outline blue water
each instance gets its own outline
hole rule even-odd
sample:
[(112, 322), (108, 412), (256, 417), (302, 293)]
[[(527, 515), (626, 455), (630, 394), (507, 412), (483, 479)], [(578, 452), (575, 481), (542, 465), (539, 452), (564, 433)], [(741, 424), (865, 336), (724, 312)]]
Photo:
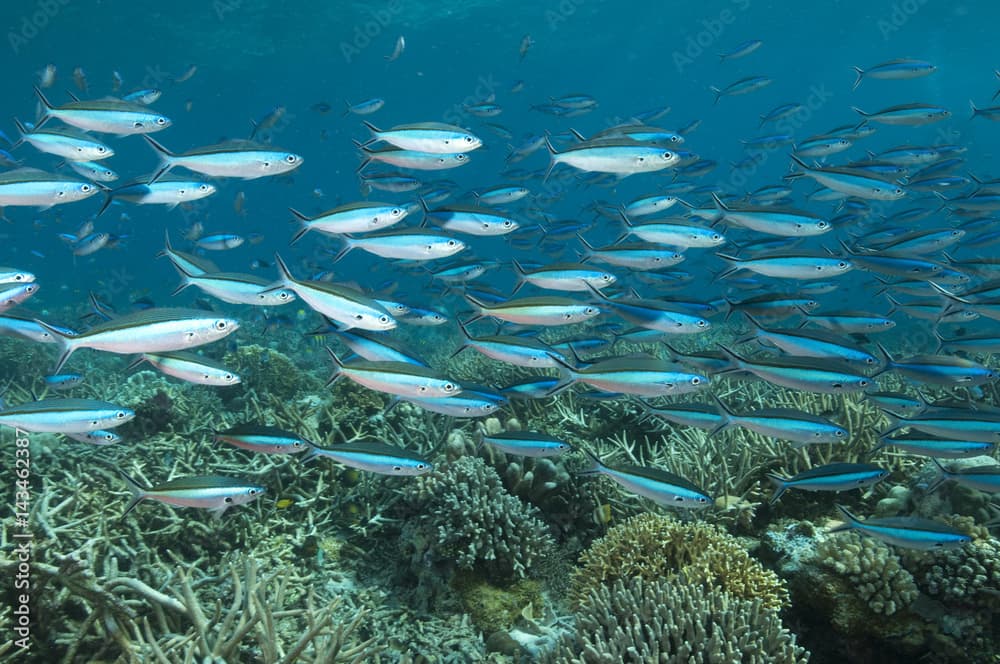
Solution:
[[(174, 151), (248, 135), (248, 122), (280, 104), (288, 109), (287, 121), (271, 134), (273, 143), (304, 155), (305, 165), (285, 181), (228, 182), (196, 212), (209, 232), (263, 233), (265, 244), (242, 247), (221, 259), (227, 269), (246, 270), (252, 258), (266, 258), (284, 244), (291, 228), (285, 208), (291, 205), (313, 212), (359, 195), (353, 172), (359, 161), (349, 140), (367, 138), (356, 117), (339, 117), (343, 101), (382, 96), (387, 106), (369, 119), (380, 127), (420, 120), (459, 120), (473, 128), (478, 121), (460, 112), (461, 103), (495, 93), (505, 112), (494, 120), (520, 134), (574, 128), (586, 135), (651, 108), (669, 104), (673, 111), (655, 124), (675, 128), (700, 118), (703, 124), (684, 146), (724, 165), (705, 179), (736, 193), (774, 180), (785, 171), (785, 159), (771, 159), (747, 182), (726, 172), (725, 164), (744, 155), (737, 140), (757, 135), (757, 116), (781, 103), (798, 100), (816, 111), (794, 135), (803, 138), (858, 119), (848, 106), (871, 110), (912, 100), (937, 103), (954, 110), (952, 121), (919, 129), (885, 128), (864, 148), (935, 141), (968, 144), (970, 165), (992, 158), (999, 140), (990, 122), (967, 122), (968, 98), (986, 103), (994, 87), (988, 46), (998, 10), (980, 3), (898, 2), (840, 2), (807, 8), (793, 3), (711, 2), (689, 7), (636, 2), (482, 3), (298, 3), (293, 9), (264, 2), (181, 3), (155, 11), (127, 3), (29, 5), (8, 13), (5, 56), (8, 114), (30, 119), (35, 109), (30, 87), (47, 62), (58, 66), (58, 81), (49, 94), (60, 104), (76, 66), (85, 70), (93, 93), (110, 94), (112, 70), (122, 73), (125, 90), (156, 85), (166, 91), (154, 108), (176, 120), (173, 128), (156, 136)], [(130, 236), (124, 249), (70, 262), (55, 232), (70, 230), (101, 204), (98, 198), (44, 214), (12, 210), (8, 252), (27, 268), (52, 275), (52, 260), (75, 298), (111, 268), (146, 272), (148, 257), (160, 247), (164, 226), (178, 235), (183, 218), (156, 207), (114, 206), (99, 229)], [(911, 81), (867, 81), (852, 94), (853, 65), (864, 66), (906, 55), (930, 60), (940, 68), (936, 75)], [(506, 142), (486, 132), (489, 149), (475, 154), (471, 166), (442, 174), (468, 189), (496, 183)], [(560, 120), (529, 111), (527, 106), (570, 92), (585, 92), (600, 100), (600, 110), (580, 118)], [(119, 154), (109, 163), (127, 178), (151, 172), (156, 157), (137, 137), (112, 140)], [(714, 107), (708, 86), (722, 86), (748, 75), (767, 75), (776, 81), (768, 88), (744, 97), (725, 98)], [(715, 54), (748, 39), (763, 39), (764, 46), (747, 58), (720, 64)], [(646, 191), (655, 180), (635, 176), (622, 182), (612, 197), (621, 202)], [(160, 302), (172, 270), (161, 262), (146, 286)], [(571, 218), (592, 196), (570, 197), (553, 212)], [(246, 219), (235, 218), (231, 201), (239, 190), (246, 192)], [(399, 34), (406, 36), (406, 52), (397, 62), (385, 62)], [(36, 167), (53, 163), (25, 147), (17, 155)], [(169, 82), (192, 64), (199, 66), (195, 77), (174, 87)], [(519, 64), (518, 44), (526, 33), (537, 42)], [(308, 110), (322, 100), (334, 107), (327, 116)], [(527, 82), (522, 94), (506, 93), (516, 79)], [(530, 168), (545, 166), (541, 152), (525, 164)], [(504, 251), (502, 243), (487, 241), (491, 253)], [(49, 286), (37, 302), (58, 297)], [(312, 198), (316, 187), (325, 192), (325, 201)], [(45, 260), (27, 254), (31, 248), (44, 253)], [(132, 221), (115, 222), (122, 210)], [(988, 175), (989, 161), (977, 170)]]

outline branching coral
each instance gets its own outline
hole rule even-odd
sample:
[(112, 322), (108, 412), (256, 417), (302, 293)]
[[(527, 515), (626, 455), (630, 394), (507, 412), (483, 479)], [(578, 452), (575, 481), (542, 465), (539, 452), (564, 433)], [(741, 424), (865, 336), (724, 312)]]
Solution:
[(803, 664), (808, 661), (808, 652), (796, 645), (796, 637), (785, 629), (777, 612), (766, 607), (763, 601), (733, 598), (719, 589), (709, 590), (677, 581), (657, 580), (638, 577), (591, 589), (578, 612), (575, 633), (563, 639), (548, 660), (554, 664), (611, 664), (656, 662), (660, 664), (704, 664), (724, 662), (728, 664)]
[(818, 564), (847, 579), (851, 588), (865, 601), (870, 609), (876, 614), (891, 615), (909, 606), (917, 597), (919, 592), (912, 576), (902, 565), (899, 557), (890, 547), (876, 540), (851, 533), (833, 538), (827, 538), (817, 546), (815, 559)]
[(427, 558), (433, 563), (451, 562), (462, 570), (480, 567), (485, 571), (504, 577), (511, 575), (523, 577), (529, 574), (533, 563), (554, 545), (543, 524), (535, 515), (535, 510), (505, 491), (499, 475), (480, 458), (463, 458), (443, 465), (433, 472), (418, 478), (403, 490), (400, 505), (405, 514), (404, 541), (412, 546), (412, 568), (423, 569)]
[(596, 541), (581, 557), (572, 581), (571, 596), (576, 603), (582, 602), (596, 587), (612, 584), (615, 580), (637, 577), (649, 580), (683, 578), (689, 583), (721, 589), (734, 597), (744, 599), (759, 598), (765, 608), (777, 609), (788, 602), (788, 594), (783, 582), (772, 572), (750, 557), (738, 541), (717, 527), (702, 523), (682, 523), (671, 518), (645, 512), (611, 529), (605, 537)]

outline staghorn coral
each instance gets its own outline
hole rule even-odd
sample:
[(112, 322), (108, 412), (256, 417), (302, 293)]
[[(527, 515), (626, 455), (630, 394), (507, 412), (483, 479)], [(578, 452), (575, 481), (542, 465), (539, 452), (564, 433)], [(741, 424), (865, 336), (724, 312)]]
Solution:
[(760, 598), (763, 607), (777, 609), (788, 603), (788, 594), (784, 584), (775, 574), (750, 557), (738, 541), (717, 527), (702, 523), (683, 523), (665, 516), (644, 512), (611, 529), (604, 538), (596, 541), (581, 557), (571, 585), (571, 598), (578, 604), (585, 600), (594, 589), (623, 578), (638, 577), (649, 580), (682, 578), (691, 583), (725, 591), (735, 598), (747, 599)]
[(145, 437), (162, 433), (173, 433), (188, 434), (212, 420), (213, 415), (223, 411), (222, 403), (212, 388), (174, 381), (154, 371), (144, 370), (131, 375), (124, 382), (117, 385), (109, 401), (135, 410), (137, 418), (120, 428), (120, 433), (126, 436)]
[(433, 472), (418, 478), (403, 490), (401, 500), (406, 520), (402, 538), (412, 547), (411, 566), (416, 570), (426, 569), (426, 562), (452, 564), (462, 569), (480, 568), (488, 574), (504, 578), (514, 575), (519, 578), (527, 576), (533, 564), (554, 545), (544, 525), (535, 515), (535, 509), (526, 505), (505, 491), (499, 476), (479, 458), (463, 458), (443, 465)]
[(808, 662), (809, 653), (797, 645), (795, 636), (785, 629), (777, 612), (766, 607), (763, 601), (733, 598), (719, 589), (708, 590), (677, 581), (637, 579), (618, 579), (611, 585), (591, 589), (577, 614), (576, 632), (563, 638), (548, 659), (551, 664), (609, 664), (657, 662), (661, 664), (741, 663), (766, 664), (795, 664)]
[(912, 576), (902, 565), (900, 559), (889, 546), (876, 540), (852, 533), (836, 538), (827, 538), (816, 547), (816, 563), (849, 580), (849, 584), (875, 614), (890, 615), (908, 607), (917, 597), (919, 592)]

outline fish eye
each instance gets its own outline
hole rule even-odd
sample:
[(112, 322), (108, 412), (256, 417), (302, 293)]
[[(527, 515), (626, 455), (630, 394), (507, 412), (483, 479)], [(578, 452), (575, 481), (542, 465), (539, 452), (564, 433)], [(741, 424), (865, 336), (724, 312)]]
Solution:
[(207, 191), (209, 190), (209, 186), (206, 184), (202, 184), (199, 186), (199, 190), (202, 191)]
[(697, 326), (702, 328), (707, 326), (708, 325), (707, 321), (703, 320), (699, 320), (697, 323)]
[(120, 419), (119, 420), (123, 419), (127, 417), (127, 413), (124, 411), (117, 411), (115, 415), (116, 419)]
[(402, 210), (399, 208), (393, 208), (389, 213), (393, 216), (397, 216), (401, 214), (402, 214)]
[(513, 222), (509, 220), (505, 220), (502, 225), (506, 228), (510, 228), (513, 224)]
[(112, 433), (108, 433), (103, 436), (103, 439), (109, 441), (113, 441), (116, 435)]
[(463, 161), (467, 159), (467, 156), (464, 154), (459, 154), (454, 156), (457, 161)]
[(593, 307), (586, 307), (584, 311), (586, 314), (591, 315), (598, 313), (597, 309)]
[(450, 392), (454, 390), (456, 387), (453, 383), (445, 383), (443, 386), (443, 390), (446, 392)]
[(679, 141), (680, 137), (675, 135), (670, 137), (670, 141), (675, 143)]
[(426, 464), (423, 463), (419, 463), (415, 466), (417, 470), (422, 470), (426, 468)]
[(859, 385), (862, 387), (866, 387), (869, 383), (869, 381), (864, 379), (863, 379), (859, 381)]
[(720, 241), (724, 238), (719, 234), (713, 234), (710, 238), (714, 241)]
[(829, 225), (828, 223), (824, 221), (820, 221), (818, 222), (817, 223), (817, 228), (824, 229), (830, 226)]
[(379, 322), (384, 324), (388, 324), (390, 321), (389, 317), (385, 315), (379, 317)]
[(846, 433), (842, 430), (837, 430), (835, 434), (838, 437), (843, 437), (845, 434)]
[(102, 174), (106, 177), (110, 177), (114, 176), (114, 175), (113, 171), (109, 170), (105, 170)]
[(844, 269), (842, 268), (846, 268), (848, 265), (846, 262), (842, 261), (840, 262), (838, 262), (838, 267)]
[(699, 385), (701, 382), (701, 378), (699, 377), (693, 377), (690, 381), (692, 385)]
[(665, 151), (662, 155), (663, 159), (668, 160), (672, 158), (674, 154), (668, 151)]
[(396, 472), (400, 472), (402, 469), (403, 468), (399, 465), (395, 465), (391, 468)]
[(454, 240), (449, 240), (448, 242), (448, 246), (454, 246), (458, 243)]
[(297, 159), (296, 155), (292, 154), (288, 154), (285, 158), (285, 161), (290, 164), (294, 163), (298, 160)]
[(161, 126), (165, 125), (166, 123), (166, 118), (162, 117), (157, 117), (156, 119), (156, 123)]
[(221, 331), (227, 329), (229, 326), (227, 321), (223, 320), (220, 320), (215, 323), (215, 327), (216, 329)]
[[(83, 184), (80, 188), (81, 192), (87, 193), (91, 191), (93, 187), (89, 184)], [(62, 192), (60, 192), (61, 196)]]
[(106, 152), (106, 148), (104, 146), (101, 146), (97, 147), (97, 152), (100, 154), (102, 154)]
[(228, 373), (224, 375), (224, 379), (227, 381), (232, 381), (234, 378), (233, 374), (229, 373)]

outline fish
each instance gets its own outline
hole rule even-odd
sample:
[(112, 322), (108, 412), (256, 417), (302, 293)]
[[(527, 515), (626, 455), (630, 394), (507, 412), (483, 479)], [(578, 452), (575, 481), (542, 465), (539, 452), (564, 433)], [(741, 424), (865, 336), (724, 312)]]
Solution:
[(399, 231), (368, 235), (357, 238), (346, 235), (341, 236), (344, 247), (333, 257), (333, 262), (337, 262), (354, 249), (359, 249), (379, 257), (420, 261), (432, 260), (449, 257), (466, 249), (468, 245), (464, 242), (448, 235), (430, 232)]
[(863, 535), (872, 537), (890, 545), (903, 548), (927, 551), (945, 549), (960, 548), (972, 541), (971, 536), (935, 521), (913, 517), (900, 517), (868, 518), (862, 521), (841, 505), (837, 505), (838, 510), (847, 522), (828, 531), (831, 535), (839, 532), (855, 531)]
[(773, 79), (760, 76), (753, 76), (741, 79), (721, 89), (713, 86), (709, 88), (715, 95), (714, 105), (720, 100), (723, 96), (734, 96), (748, 94), (763, 88), (773, 83)]
[(24, 143), (28, 143), (40, 151), (60, 157), (68, 161), (90, 161), (108, 158), (116, 154), (112, 148), (79, 131), (69, 128), (53, 128), (28, 130), (18, 119), (13, 118), (21, 138), (13, 145), (13, 149)]
[(466, 153), (446, 154), (409, 150), (393, 147), (375, 149), (359, 143), (358, 147), (362, 150), (364, 158), (357, 170), (359, 174), (372, 162), (380, 162), (390, 164), (394, 166), (416, 170), (447, 170), (460, 167), (472, 162)]
[(14, 283), (0, 284), (0, 313), (19, 305), (38, 292), (40, 285), (32, 282), (30, 283)]
[(539, 288), (563, 291), (586, 291), (592, 288), (598, 289), (610, 286), (617, 281), (617, 277), (609, 272), (583, 264), (555, 263), (527, 270), (517, 259), (512, 259), (517, 281), (511, 295), (517, 294), (525, 284), (530, 284)]
[(123, 438), (114, 432), (103, 430), (97, 430), (85, 432), (66, 432), (62, 434), (74, 440), (100, 446), (116, 444), (122, 442)]
[(185, 82), (191, 79), (198, 71), (198, 66), (195, 64), (191, 64), (179, 75), (170, 77), (173, 83), (177, 84)]
[(279, 271), (279, 280), (272, 288), (287, 288), (291, 290), (312, 309), (341, 325), (343, 329), (357, 328), (374, 331), (384, 331), (395, 328), (397, 323), (384, 307), (373, 299), (354, 289), (318, 281), (296, 279), (291, 273), (281, 256), (275, 253), (275, 261)]
[(145, 106), (151, 105), (157, 101), (162, 94), (162, 90), (154, 88), (147, 88), (134, 91), (121, 97), (123, 101), (139, 104)]
[(511, 299), (490, 305), (467, 292), (464, 298), (477, 309), (477, 314), (465, 323), (467, 325), (483, 317), (489, 316), (501, 321), (527, 325), (567, 325), (582, 322), (597, 316), (600, 312), (599, 308), (567, 298), (555, 296), (542, 296)]
[(361, 115), (368, 115), (376, 112), (384, 106), (385, 100), (381, 98), (372, 98), (353, 104), (345, 100), (346, 111), (342, 114), (346, 116), (350, 114)]
[(642, 143), (626, 139), (601, 139), (594, 141), (588, 141), (571, 146), (560, 152), (555, 151), (550, 141), (546, 140), (551, 160), (544, 180), (548, 180), (551, 173), (558, 164), (566, 164), (584, 172), (610, 173), (624, 177), (639, 173), (653, 172), (672, 167), (679, 162), (680, 158), (676, 152), (664, 149), (655, 143)]
[(50, 63), (43, 68), (39, 73), (39, 82), (38, 84), (40, 88), (44, 89), (52, 87), (56, 77), (57, 71), (56, 65)]
[(913, 59), (903, 58), (890, 60), (873, 66), (865, 70), (858, 67), (852, 67), (856, 73), (856, 78), (852, 87), (852, 91), (857, 89), (866, 77), (877, 79), (894, 80), (912, 79), (926, 76), (935, 72), (937, 67), (929, 62)]
[(747, 40), (739, 44), (728, 51), (718, 54), (721, 62), (742, 58), (757, 50), (763, 45), (763, 40)]
[(530, 34), (525, 34), (522, 38), (519, 45), (519, 62), (523, 62), (529, 50), (536, 42)]
[(265, 132), (275, 127), (278, 123), (282, 121), (286, 115), (287, 109), (281, 105), (277, 105), (265, 114), (258, 120), (250, 120), (251, 128), (251, 132), (248, 138), (249, 141), (253, 141), (258, 134)]
[(93, 161), (76, 161), (68, 160), (65, 164), (78, 174), (94, 182), (101, 182), (105, 183), (115, 181), (119, 179), (119, 175), (113, 170), (105, 166)]
[(327, 387), (343, 376), (358, 384), (373, 390), (403, 397), (449, 397), (456, 396), (462, 392), (462, 387), (454, 381), (440, 376), (433, 369), (404, 362), (356, 360), (344, 363), (329, 347), (325, 347), (334, 364), (334, 373), (327, 382)]
[(921, 126), (946, 119), (951, 116), (951, 112), (945, 108), (919, 103), (912, 103), (889, 107), (874, 113), (867, 113), (856, 107), (851, 108), (868, 121), (876, 122), (889, 125), (904, 126)]
[(558, 366), (555, 357), (560, 355), (548, 345), (531, 337), (521, 337), (509, 335), (496, 335), (480, 337), (473, 337), (465, 324), (459, 322), (463, 337), (463, 344), (449, 357), (455, 357), (467, 348), (471, 348), (492, 359), (517, 366), (529, 367), (550, 368)]
[(996, 380), (998, 374), (984, 365), (967, 359), (949, 355), (917, 355), (897, 361), (882, 344), (876, 344), (884, 357), (883, 367), (875, 376), (892, 371), (899, 373), (919, 383), (949, 386), (977, 386)]
[(932, 436), (913, 434), (893, 437), (884, 435), (880, 436), (878, 445), (871, 450), (872, 454), (889, 447), (898, 448), (910, 454), (940, 458), (965, 458), (983, 455), (991, 455), (996, 447), (996, 443), (977, 441), (957, 440)]
[(107, 402), (88, 399), (64, 398), (51, 398), (0, 408), (0, 426), (6, 426), (30, 432), (47, 433), (76, 433), (116, 427), (131, 421), (135, 416), (135, 412), (128, 408)]
[(390, 55), (384, 56), (387, 62), (392, 62), (398, 59), (404, 52), (406, 45), (404, 36), (400, 35), (397, 39), (395, 43), (393, 52)]
[(321, 457), (330, 459), (348, 467), (383, 475), (398, 476), (419, 476), (432, 471), (434, 467), (430, 461), (421, 455), (402, 448), (375, 441), (358, 441), (340, 444), (326, 448), (313, 445), (302, 461), (309, 461)]
[(388, 203), (368, 202), (359, 202), (340, 206), (324, 212), (314, 217), (309, 217), (293, 208), (288, 209), (302, 225), (299, 231), (293, 236), (291, 244), (295, 243), (311, 230), (315, 230), (325, 234), (339, 235), (385, 229), (405, 219), (408, 214), (406, 207)]
[(773, 473), (768, 473), (767, 477), (775, 485), (775, 490), (769, 501), (770, 505), (776, 503), (787, 489), (796, 489), (808, 491), (830, 491), (837, 492), (859, 488), (867, 488), (887, 478), (890, 474), (887, 470), (870, 464), (848, 463), (830, 463), (801, 472), (791, 477), (786, 477)]
[(32, 206), (44, 210), (57, 205), (81, 201), (99, 192), (101, 188), (90, 182), (82, 181), (65, 175), (48, 173), (34, 168), (22, 167), (0, 173), (0, 206)]
[(512, 431), (493, 434), (484, 434), (480, 437), (482, 442), (507, 454), (534, 458), (558, 456), (574, 450), (570, 444), (558, 438), (545, 433), (532, 431)]
[(126, 482), (132, 497), (121, 517), (123, 520), (142, 500), (152, 500), (173, 506), (192, 507), (208, 509), (214, 518), (219, 519), (231, 507), (246, 504), (260, 498), (266, 491), (265, 487), (249, 481), (235, 478), (213, 475), (178, 477), (151, 487), (144, 487), (120, 469), (115, 468)]
[(34, 90), (43, 107), (43, 114), (35, 124), (34, 129), (38, 130), (51, 119), (56, 119), (68, 125), (87, 131), (112, 134), (120, 136), (138, 134), (144, 135), (166, 129), (172, 125), (172, 121), (167, 117), (151, 110), (143, 105), (116, 99), (85, 101), (76, 100), (58, 107), (53, 105), (36, 85)]
[(791, 159), (801, 168), (802, 172), (790, 173), (784, 177), (791, 178), (806, 176), (833, 190), (847, 195), (869, 200), (891, 201), (901, 199), (906, 193), (902, 187), (890, 180), (876, 177), (856, 169), (830, 167), (826, 168), (813, 168), (804, 163), (800, 158), (792, 154)]
[(518, 222), (505, 214), (480, 207), (470, 206), (449, 206), (432, 209), (426, 208), (426, 202), (422, 201), (425, 208), (425, 219), (444, 230), (478, 236), (491, 236), (504, 235), (518, 230), (520, 226)]
[(65, 374), (56, 374), (45, 376), (43, 380), (47, 388), (61, 391), (71, 389), (82, 384), (85, 379), (83, 375), (71, 373)]
[(229, 444), (241, 449), (257, 453), (282, 455), (297, 454), (309, 451), (314, 445), (311, 441), (294, 433), (276, 427), (249, 423), (243, 423), (225, 430), (218, 430), (214, 432), (215, 440)]
[(201, 249), (213, 251), (223, 251), (235, 248), (241, 246), (245, 241), (244, 237), (236, 234), (228, 233), (220, 233), (200, 237), (195, 241), (195, 245)]
[(819, 358), (789, 357), (770, 359), (746, 360), (720, 343), (719, 348), (732, 363), (731, 368), (725, 369), (723, 373), (744, 371), (768, 382), (792, 389), (832, 394), (856, 391), (863, 391), (874, 385), (874, 380), (860, 373), (850, 365), (844, 362)]
[(470, 152), (483, 146), (483, 142), (480, 138), (457, 126), (435, 122), (428, 122), (394, 126), (387, 130), (380, 130), (368, 121), (362, 121), (372, 134), (372, 138), (365, 146), (375, 142), (382, 141), (402, 150), (433, 154), (451, 155)]
[(575, 368), (555, 354), (551, 354), (552, 359), (560, 367), (560, 374), (564, 383), (571, 384), (581, 382), (601, 391), (652, 397), (683, 394), (702, 389), (710, 383), (708, 377), (687, 371), (678, 364), (653, 358), (614, 357), (600, 360), (581, 368)]
[(180, 154), (172, 153), (148, 135), (142, 136), (160, 159), (160, 166), (150, 179), (148, 184), (154, 183), (175, 167), (179, 167), (213, 177), (231, 177), (249, 180), (288, 173), (300, 167), (304, 159), (296, 154), (248, 141), (240, 141), (236, 140), (194, 149)]
[(580, 475), (601, 474), (611, 479), (629, 491), (651, 500), (660, 505), (688, 509), (704, 509), (713, 505), (714, 501), (708, 493), (691, 482), (681, 477), (660, 469), (630, 465), (614, 467), (603, 464), (597, 456), (585, 450), (586, 454), (592, 459), (592, 466), (576, 473)]
[(946, 469), (937, 459), (932, 457), (932, 461), (938, 471), (938, 475), (927, 488), (928, 493), (933, 492), (943, 484), (947, 482), (952, 481), (966, 487), (987, 493), (1000, 493), (1000, 464), (994, 463), (969, 467), (953, 471)]
[(140, 178), (105, 192), (105, 202), (97, 214), (102, 215), (114, 201), (120, 200), (139, 205), (166, 205), (168, 210), (172, 210), (178, 205), (195, 201), (214, 195), (218, 190), (214, 184), (195, 179), (172, 176), (162, 176), (152, 183), (150, 178)]
[(219, 386), (226, 386), (239, 384), (241, 380), (240, 376), (218, 363), (194, 353), (179, 351), (158, 353), (141, 353), (126, 369), (131, 370), (146, 361), (162, 373), (184, 381), (200, 385)]
[(795, 448), (813, 444), (824, 444), (846, 442), (850, 436), (847, 429), (827, 419), (794, 409), (776, 408), (757, 409), (744, 415), (737, 415), (717, 397), (712, 395), (721, 415), (719, 423), (708, 434), (713, 435), (734, 427), (741, 427), (767, 437), (793, 441)]
[(120, 354), (150, 353), (189, 349), (222, 339), (237, 330), (240, 324), (234, 319), (219, 316), (200, 310), (173, 308), (152, 308), (123, 315), (98, 324), (79, 334), (69, 335), (60, 329), (39, 320), (35, 321), (50, 333), (61, 350), (54, 371), (58, 372), (73, 353), (78, 349), (87, 348)]

